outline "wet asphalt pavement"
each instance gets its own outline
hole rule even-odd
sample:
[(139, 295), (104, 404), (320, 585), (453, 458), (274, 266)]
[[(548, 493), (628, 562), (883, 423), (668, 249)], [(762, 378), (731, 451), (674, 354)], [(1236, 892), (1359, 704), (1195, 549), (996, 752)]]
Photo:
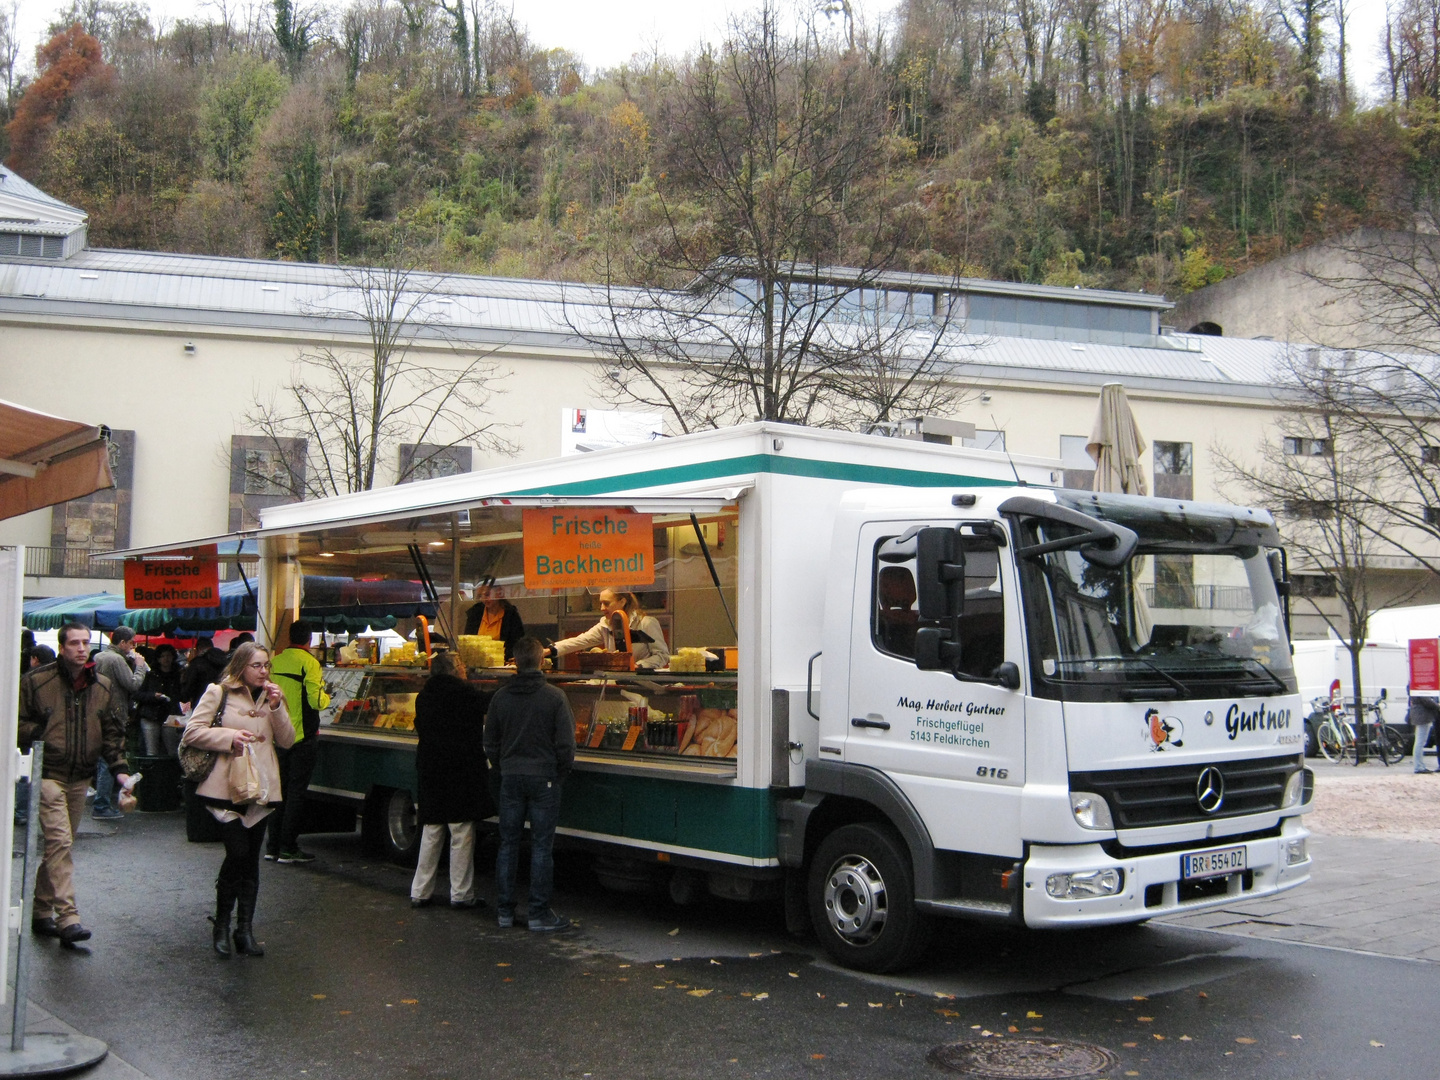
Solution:
[[(555, 907), (580, 925), (555, 937), (496, 928), (491, 910), (459, 911), (442, 905), (416, 911), (408, 907), (409, 872), (363, 856), (358, 835), (307, 837), (320, 861), (305, 868), (264, 863), (257, 929), (269, 955), (220, 961), (209, 949), (208, 923), (220, 847), (185, 843), (183, 814), (133, 815), (118, 826), (89, 822), (76, 847), (81, 918), (96, 933), (88, 949), (62, 950), (52, 941), (35, 942), (30, 999), (83, 1033), (108, 1041), (115, 1056), (156, 1080), (307, 1078), (457, 1078), (941, 1077), (926, 1055), (940, 1044), (970, 1040), (1070, 1038), (1107, 1047), (1120, 1061), (1105, 1077), (1416, 1078), (1440, 1075), (1440, 965), (1162, 926), (1062, 935), (997, 931), (946, 923), (925, 966), (905, 976), (867, 979), (831, 967), (812, 944), (787, 937), (779, 907), (711, 901), (681, 909), (656, 896), (622, 896), (601, 891), (578, 859), (562, 863)], [(489, 897), (491, 845), (477, 855), (479, 889)], [(96, 1077), (133, 1075), (114, 1059), (91, 1071)]]

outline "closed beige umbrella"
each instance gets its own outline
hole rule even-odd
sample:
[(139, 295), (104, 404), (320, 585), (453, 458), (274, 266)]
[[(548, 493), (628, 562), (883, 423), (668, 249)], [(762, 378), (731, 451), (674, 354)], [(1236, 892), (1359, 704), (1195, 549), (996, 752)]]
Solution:
[(1144, 495), (1148, 493), (1141, 460), (1146, 444), (1139, 431), (1128, 403), (1123, 384), (1110, 382), (1102, 387), (1098, 411), (1086, 451), (1096, 463), (1093, 491)]

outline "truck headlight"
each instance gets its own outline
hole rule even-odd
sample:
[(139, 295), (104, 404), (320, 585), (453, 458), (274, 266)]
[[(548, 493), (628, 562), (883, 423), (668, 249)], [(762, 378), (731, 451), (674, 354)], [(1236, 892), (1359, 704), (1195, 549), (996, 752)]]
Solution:
[(1308, 858), (1306, 838), (1301, 837), (1288, 840), (1284, 844), (1286, 866), (1292, 866), (1305, 862)]
[(1086, 792), (1071, 791), (1070, 800), (1075, 819), (1082, 828), (1093, 830), (1114, 830), (1113, 822), (1110, 810), (1104, 798), (1097, 794)]
[(1288, 780), (1282, 798), (1281, 809), (1289, 808), (1300, 804), (1305, 780), (1305, 772), (1303, 768), (1293, 773)]
[(1056, 899), (1075, 899), (1114, 895), (1120, 891), (1123, 883), (1123, 875), (1119, 869), (1109, 869), (1053, 874), (1047, 877), (1046, 886), (1047, 894)]

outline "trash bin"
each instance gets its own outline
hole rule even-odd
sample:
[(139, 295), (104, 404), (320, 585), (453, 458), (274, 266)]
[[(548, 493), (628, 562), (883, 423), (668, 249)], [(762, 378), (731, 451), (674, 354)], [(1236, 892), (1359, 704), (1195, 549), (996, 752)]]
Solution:
[(178, 760), (172, 757), (142, 757), (133, 758), (132, 768), (141, 774), (141, 779), (134, 789), (138, 810), (142, 812), (170, 812), (182, 808), (182, 799), (180, 787), (181, 772)]
[(184, 732), (184, 726), (165, 724), (161, 728), (162, 741), (165, 755), (178, 760), (180, 742)]

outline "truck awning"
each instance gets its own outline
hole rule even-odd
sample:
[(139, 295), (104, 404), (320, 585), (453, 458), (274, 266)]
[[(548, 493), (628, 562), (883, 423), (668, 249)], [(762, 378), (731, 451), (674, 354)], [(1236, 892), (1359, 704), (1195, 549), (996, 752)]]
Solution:
[(108, 429), (43, 413), (0, 400), (0, 521), (114, 487), (109, 462)]
[[(582, 496), (536, 494), (483, 496), (419, 507), (408, 505), (402, 510), (388, 507), (367, 513), (356, 512), (328, 519), (315, 517), (287, 524), (172, 543), (119, 550), (92, 556), (103, 561), (129, 558), (177, 556), (194, 547), (216, 545), (219, 558), (252, 561), (259, 558), (259, 538), (289, 536), (361, 525), (432, 517), (490, 507), (549, 508), (569, 506), (626, 507), (638, 513), (660, 514), (715, 513), (733, 505), (755, 485), (749, 482), (720, 485), (659, 488), (602, 495)], [(285, 504), (270, 511), (292, 509), (306, 504)]]

